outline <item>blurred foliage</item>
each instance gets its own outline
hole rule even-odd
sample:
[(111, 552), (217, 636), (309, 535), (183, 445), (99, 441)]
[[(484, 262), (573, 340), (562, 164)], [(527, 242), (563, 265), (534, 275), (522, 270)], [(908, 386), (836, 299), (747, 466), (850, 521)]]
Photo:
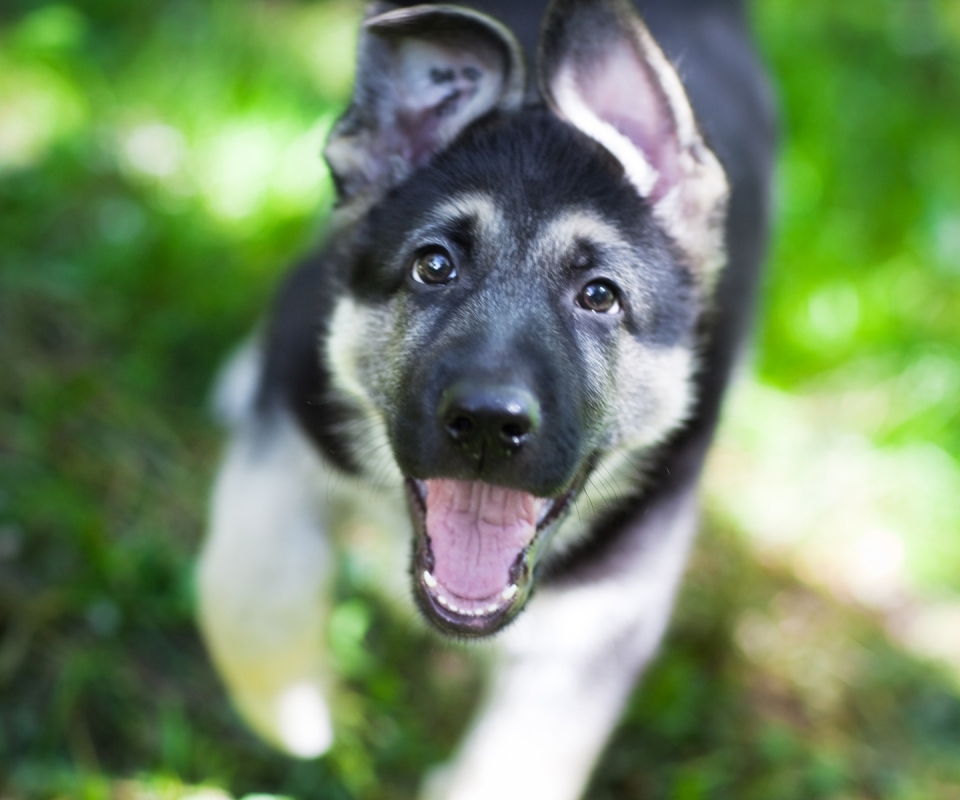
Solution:
[[(253, 326), (286, 265), (313, 243), (330, 195), (318, 149), (349, 88), (357, 7), (336, 3), (79, 0), (74, 5), (5, 0), (0, 15), (0, 797), (177, 797), (199, 782), (238, 795), (266, 791), (302, 798), (410, 798), (424, 769), (446, 757), (476, 698), (480, 672), (470, 659), (404, 622), (344, 573), (330, 639), (345, 686), (335, 700), (339, 739), (331, 755), (316, 762), (292, 762), (263, 747), (239, 724), (205, 658), (192, 623), (192, 566), (219, 444), (204, 407), (211, 378), (224, 355)], [(754, 10), (760, 38), (779, 85), (784, 124), (780, 216), (757, 355), (763, 378), (786, 389), (833, 393), (832, 412), (881, 445), (918, 440), (960, 459), (960, 4), (954, 0), (758, 0)], [(639, 692), (594, 781), (591, 797), (956, 800), (960, 794), (960, 698), (945, 676), (896, 650), (870, 615), (833, 604), (775, 567), (756, 565), (736, 534), (715, 525), (701, 543), (668, 645)]]
[(761, 375), (787, 389), (814, 382), (850, 387), (889, 383), (889, 402), (873, 413), (850, 414), (851, 422), (882, 443), (921, 439), (937, 443), (955, 458), (960, 457), (960, 5), (956, 0), (888, 0), (804, 4), (791, 0), (762, 0), (755, 4), (758, 32), (778, 83), (785, 134), (781, 163), (780, 224), (772, 261), (760, 350)]

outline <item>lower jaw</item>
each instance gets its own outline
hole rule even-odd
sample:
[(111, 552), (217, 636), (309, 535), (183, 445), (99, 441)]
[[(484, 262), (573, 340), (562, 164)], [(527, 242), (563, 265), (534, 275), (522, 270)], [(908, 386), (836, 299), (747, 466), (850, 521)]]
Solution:
[(494, 610), (476, 614), (459, 608), (452, 608), (450, 604), (444, 605), (437, 594), (425, 586), (422, 581), (418, 581), (415, 595), (419, 606), (428, 620), (443, 633), (464, 638), (480, 638), (491, 635), (505, 627), (522, 609), (528, 598), (529, 590), (522, 591), (515, 584), (516, 592), (511, 599), (498, 606)]

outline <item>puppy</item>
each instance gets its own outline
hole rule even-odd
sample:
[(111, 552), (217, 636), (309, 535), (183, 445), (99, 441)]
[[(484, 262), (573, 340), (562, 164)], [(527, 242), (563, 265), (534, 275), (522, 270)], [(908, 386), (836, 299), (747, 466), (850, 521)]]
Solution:
[(488, 703), (432, 794), (449, 800), (578, 797), (632, 687), (662, 637), (697, 522), (696, 488), (726, 384), (747, 329), (765, 234), (774, 131), (770, 94), (747, 37), (738, 0), (645, 0), (638, 11), (625, 0), (556, 0), (544, 11), (537, 2), (492, 0), (486, 7), (374, 5), (362, 25), (353, 102), (331, 132), (325, 153), (339, 195), (325, 248), (290, 275), (264, 332), (233, 362), (220, 389), (233, 434), (213, 496), (210, 530), (199, 565), (200, 620), (210, 651), (242, 714), (263, 736), (295, 755), (323, 753), (336, 733), (325, 703), (324, 620), (331, 555), (327, 537), (345, 515), (367, 514), (402, 543), (395, 570), (427, 623), (457, 639), (497, 636), (501, 652)]

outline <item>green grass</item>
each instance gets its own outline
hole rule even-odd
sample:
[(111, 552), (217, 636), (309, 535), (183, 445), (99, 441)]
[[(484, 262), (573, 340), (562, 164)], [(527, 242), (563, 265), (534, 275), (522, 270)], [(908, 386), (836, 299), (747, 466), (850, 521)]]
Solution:
[[(233, 714), (193, 629), (192, 571), (220, 441), (205, 408), (217, 364), (257, 321), (284, 269), (317, 240), (331, 192), (319, 159), (320, 143), (349, 90), (355, 8), (334, 3), (86, 0), (72, 5), (10, 0), (0, 8), (0, 798), (181, 796), (188, 784), (307, 798), (412, 798), (423, 770), (446, 757), (477, 696), (481, 673), (468, 656), (398, 619), (344, 569), (331, 641), (344, 685), (335, 700), (339, 737), (332, 754), (314, 763), (286, 760), (255, 740)], [(780, 88), (784, 127), (779, 219), (756, 354), (762, 381), (824, 404), (831, 422), (868, 439), (880, 453), (918, 446), (935, 449), (945, 470), (956, 470), (960, 447), (960, 3), (917, 0), (760, 0), (754, 8), (758, 33)], [(635, 697), (593, 784), (591, 798), (957, 800), (960, 796), (960, 694), (948, 674), (900, 650), (874, 614), (840, 603), (798, 581), (783, 564), (759, 564), (741, 532), (718, 519), (706, 526), (666, 648)], [(948, 594), (960, 589), (955, 545), (960, 531), (946, 529), (915, 544), (937, 567), (918, 571), (918, 589)], [(931, 481), (931, 503), (956, 507), (957, 499)]]

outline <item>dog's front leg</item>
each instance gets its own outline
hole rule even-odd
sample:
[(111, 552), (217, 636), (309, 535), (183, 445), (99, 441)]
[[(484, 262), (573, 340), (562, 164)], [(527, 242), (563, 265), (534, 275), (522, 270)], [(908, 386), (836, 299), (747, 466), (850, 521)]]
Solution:
[(317, 455), (289, 417), (277, 415), (264, 420), (254, 413), (238, 423), (219, 474), (213, 498), (210, 528), (198, 566), (199, 616), (206, 643), (239, 711), (261, 735), (293, 755), (310, 758), (324, 752), (332, 742), (332, 724), (322, 690), (323, 672), (321, 661), (327, 602), (325, 597), (331, 562), (319, 515), (320, 500), (328, 475)]
[(424, 793), (429, 800), (521, 800), (574, 800), (580, 796), (638, 675), (654, 653), (665, 629), (698, 517), (692, 489), (651, 508), (641, 524), (604, 563), (601, 570), (571, 585), (543, 589), (517, 623), (504, 636), (502, 658), (494, 678), (489, 699), (453, 764), (435, 775)]

